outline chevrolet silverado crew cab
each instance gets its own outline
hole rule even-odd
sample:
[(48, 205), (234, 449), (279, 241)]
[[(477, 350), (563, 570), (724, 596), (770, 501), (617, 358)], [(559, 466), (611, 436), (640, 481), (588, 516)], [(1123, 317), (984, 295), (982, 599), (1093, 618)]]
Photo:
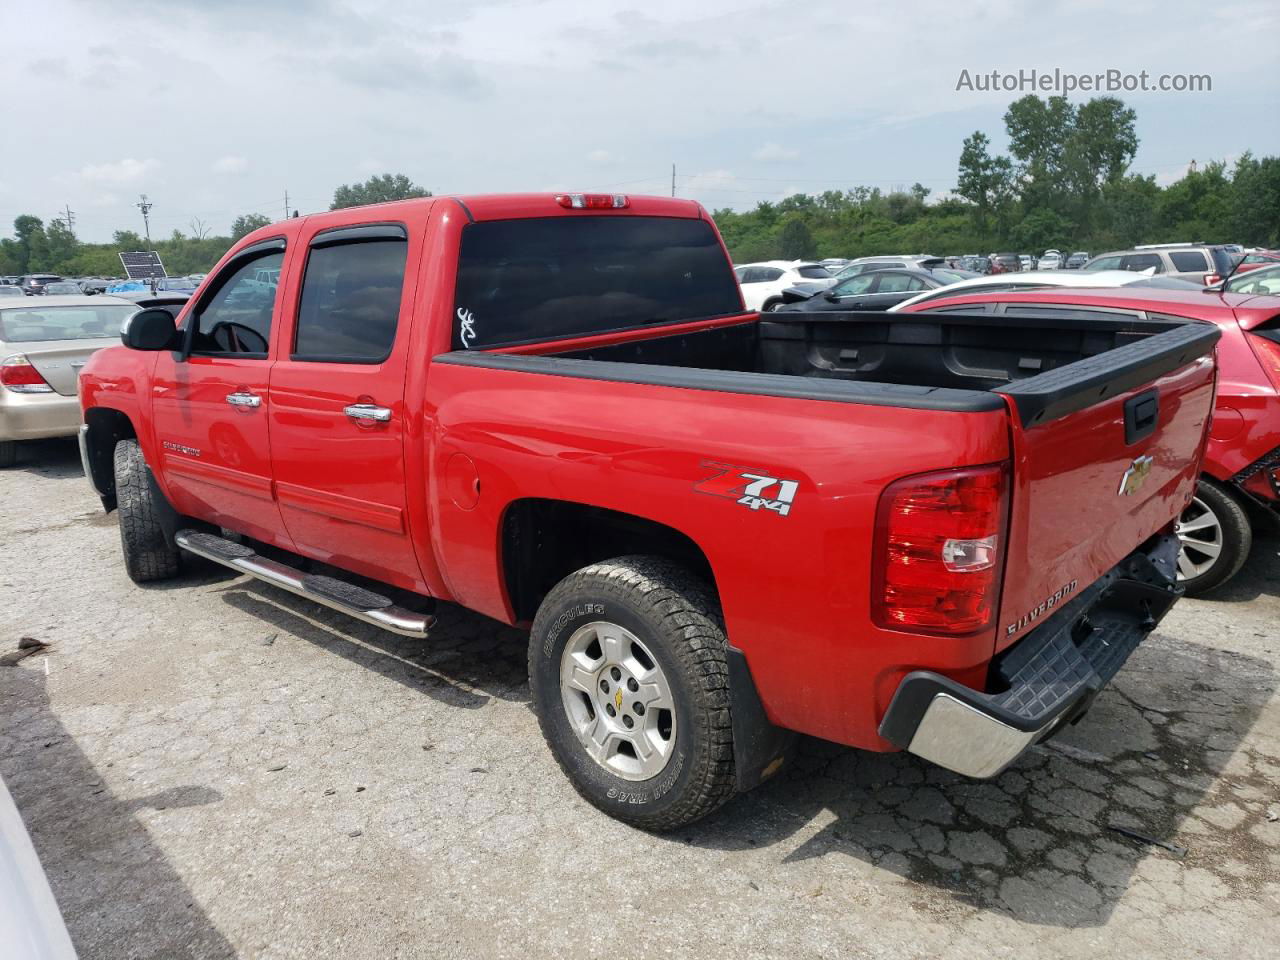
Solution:
[(85, 469), (108, 511), (118, 506), (125, 567), (135, 582), (173, 577), (191, 553), (401, 634), (428, 637), (437, 600), (460, 604), (509, 624), (528, 625), (532, 704), (552, 753), (580, 794), (604, 811), (646, 829), (670, 829), (700, 818), (777, 770), (796, 731), (873, 751), (904, 750), (968, 776), (989, 777), (1081, 714), (1177, 598), (1175, 519), (1193, 498), (1214, 400), (1216, 326), (1188, 321), (1060, 315), (1029, 327), (1025, 319), (965, 311), (913, 316), (747, 312), (718, 231), (700, 205), (678, 199), (571, 194), (426, 198), (291, 219), (248, 235), (225, 256), (178, 316), (143, 309), (125, 323), (122, 346), (97, 352), (80, 377)]

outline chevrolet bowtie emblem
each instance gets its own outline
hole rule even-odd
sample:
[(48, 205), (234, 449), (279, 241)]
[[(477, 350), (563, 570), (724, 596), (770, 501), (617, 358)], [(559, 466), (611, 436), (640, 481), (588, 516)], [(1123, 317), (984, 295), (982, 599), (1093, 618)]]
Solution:
[(1128, 496), (1133, 495), (1141, 488), (1150, 472), (1153, 462), (1153, 456), (1146, 455), (1134, 459), (1123, 475), (1117, 495)]

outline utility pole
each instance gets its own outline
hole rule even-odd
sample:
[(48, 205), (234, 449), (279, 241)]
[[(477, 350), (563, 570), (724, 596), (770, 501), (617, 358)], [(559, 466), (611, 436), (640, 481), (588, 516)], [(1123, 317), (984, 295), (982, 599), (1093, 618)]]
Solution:
[(149, 213), (153, 206), (148, 200), (146, 194), (140, 194), (140, 202), (134, 205), (139, 208), (144, 218), (144, 227), (148, 249), (152, 246), (149, 231)]
[(71, 210), (68, 203), (65, 207), (65, 221), (69, 232), (74, 233), (74, 214)]
[(673, 161), (672, 168), (671, 195), (674, 198), (676, 194), (676, 166)]
[(289, 220), (290, 214), (290, 208), (287, 188), (284, 193), (284, 218)]

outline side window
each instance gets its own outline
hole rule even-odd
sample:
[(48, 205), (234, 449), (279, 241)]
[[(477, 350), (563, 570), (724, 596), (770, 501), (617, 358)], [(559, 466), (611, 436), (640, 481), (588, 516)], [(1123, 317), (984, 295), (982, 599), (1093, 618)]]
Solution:
[(1091, 270), (1113, 270), (1120, 269), (1123, 257), (1119, 255), (1098, 258), (1088, 265), (1085, 269)]
[(199, 308), (192, 319), (191, 354), (219, 356), (231, 355), (252, 358), (267, 357), (272, 317), (284, 255), (283, 251), (275, 251), (243, 262), (221, 282)]
[(1164, 272), (1162, 260), (1158, 254), (1132, 254), (1124, 257), (1123, 269), (1132, 272), (1140, 272), (1150, 269), (1154, 269), (1154, 273), (1159, 274)]
[(917, 281), (913, 286), (914, 278), (907, 274), (891, 272), (880, 272), (879, 277), (879, 283), (876, 289), (876, 293), (895, 293), (924, 288), (922, 284)]
[(376, 363), (390, 355), (398, 323), (408, 243), (403, 239), (382, 238), (362, 241), (313, 246), (309, 252), (302, 285), (292, 359), (335, 362)]
[(858, 275), (840, 283), (832, 291), (838, 296), (854, 296), (867, 293), (878, 275), (873, 272)]
[(742, 283), (754, 283), (761, 282), (763, 279), (761, 268), (755, 267), (744, 269), (740, 281)]
[(1204, 254), (1198, 251), (1171, 251), (1169, 255), (1175, 271), (1180, 272), (1189, 272), (1202, 273), (1209, 272), (1208, 262)]
[(761, 280), (767, 282), (775, 282), (783, 276), (783, 270), (776, 268), (761, 268)]

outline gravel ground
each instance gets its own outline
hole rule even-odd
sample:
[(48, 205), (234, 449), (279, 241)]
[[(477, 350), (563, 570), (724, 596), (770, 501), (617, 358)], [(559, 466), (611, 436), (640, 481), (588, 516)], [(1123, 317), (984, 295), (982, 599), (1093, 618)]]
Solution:
[[(545, 750), (528, 704), (523, 635), (465, 611), (447, 607), (430, 642), (398, 638), (208, 565), (151, 590), (132, 586), (123, 571), (114, 515), (104, 516), (81, 476), (73, 442), (34, 444), (18, 468), (0, 474), (0, 655), (26, 634), (51, 644), (48, 652), (0, 669), (0, 770), (25, 818), (82, 958), (697, 957), (1274, 957), (1280, 926), (1280, 721), (1275, 685), (1280, 652), (1280, 540), (1260, 540), (1246, 571), (1213, 601), (1183, 601), (1135, 655), (1084, 721), (992, 782), (968, 781), (903, 755), (883, 757), (805, 741), (792, 768), (703, 823), (669, 837), (648, 836), (607, 819), (579, 800)], [(1126, 839), (1107, 827), (1121, 824), (1185, 849), (1185, 855)]]

